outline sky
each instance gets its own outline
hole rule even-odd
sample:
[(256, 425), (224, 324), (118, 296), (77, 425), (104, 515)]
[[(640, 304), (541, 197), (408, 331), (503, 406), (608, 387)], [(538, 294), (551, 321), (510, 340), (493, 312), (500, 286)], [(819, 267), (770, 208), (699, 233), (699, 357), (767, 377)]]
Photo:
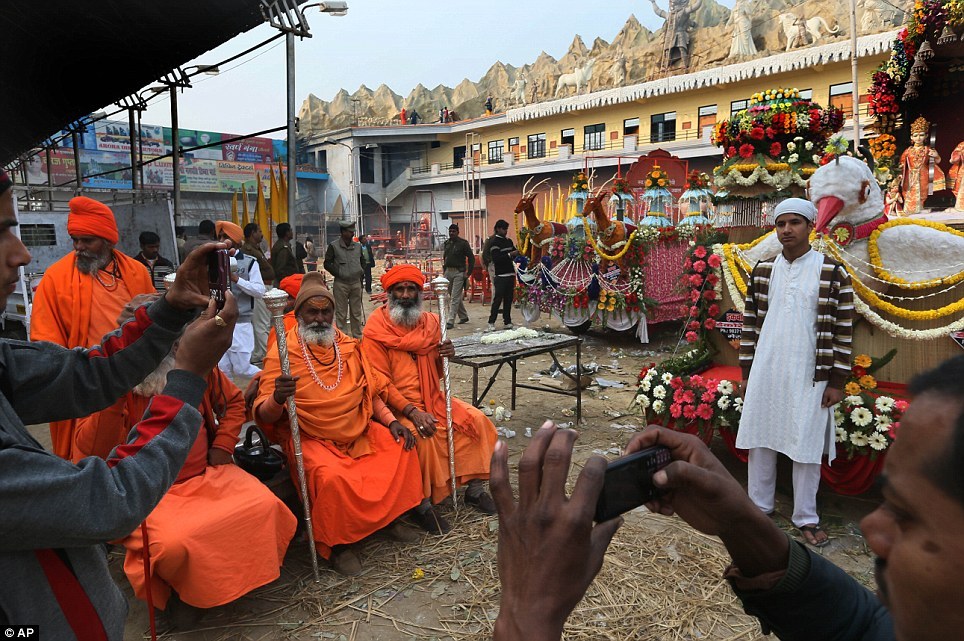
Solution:
[[(498, 60), (517, 67), (534, 61), (543, 50), (557, 59), (563, 56), (577, 33), (589, 48), (597, 36), (610, 43), (632, 13), (645, 26), (654, 31), (663, 24), (648, 0), (515, 0), (464, 1), (392, 0), (348, 0), (350, 10), (344, 18), (321, 14), (316, 7), (305, 11), (313, 37), (296, 41), (296, 110), (310, 93), (328, 101), (343, 87), (351, 94), (363, 83), (373, 90), (383, 83), (404, 97), (420, 82), (430, 89), (440, 84), (454, 88), (464, 77), (476, 82)], [(193, 86), (178, 96), (179, 127), (245, 135), (286, 124), (285, 51), (283, 38), (222, 68), (219, 76), (196, 75)], [(183, 66), (215, 64), (278, 33), (265, 23)], [(141, 118), (144, 123), (170, 126), (170, 101), (166, 98), (155, 100)], [(732, 8), (733, 0), (722, 0), (721, 4)], [(665, 11), (669, 0), (657, 0)], [(271, 136), (283, 139), (284, 131)]]

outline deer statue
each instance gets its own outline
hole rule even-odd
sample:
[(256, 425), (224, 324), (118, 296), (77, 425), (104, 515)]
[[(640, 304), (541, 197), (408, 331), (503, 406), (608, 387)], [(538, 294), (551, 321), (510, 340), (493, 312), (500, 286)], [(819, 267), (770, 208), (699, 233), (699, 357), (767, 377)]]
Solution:
[(537, 183), (532, 189), (527, 189), (528, 181), (523, 190), (523, 195), (513, 213), (524, 215), (524, 224), (522, 228), (523, 233), (527, 235), (529, 240), (529, 248), (526, 255), (529, 259), (530, 267), (537, 265), (541, 260), (544, 253), (544, 248), (551, 242), (553, 237), (566, 234), (568, 230), (565, 224), (561, 223), (539, 220), (533, 203), (537, 195), (536, 189), (549, 179)]
[[(633, 224), (622, 221), (615, 221), (610, 218), (606, 210), (605, 201), (609, 195), (608, 191), (601, 190), (586, 201), (583, 212), (584, 216), (592, 215), (595, 219), (598, 231), (597, 244), (600, 250), (610, 255), (618, 254), (629, 240), (630, 236), (637, 227)], [(599, 272), (604, 275), (614, 262), (600, 256)], [(625, 273), (624, 260), (620, 259), (616, 263), (622, 272)]]

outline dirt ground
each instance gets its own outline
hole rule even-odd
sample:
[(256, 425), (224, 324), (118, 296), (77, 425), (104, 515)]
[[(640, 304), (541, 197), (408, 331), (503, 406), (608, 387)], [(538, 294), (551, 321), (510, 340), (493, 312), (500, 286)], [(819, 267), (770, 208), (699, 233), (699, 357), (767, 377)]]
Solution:
[[(354, 641), (401, 639), (487, 639), (498, 611), (499, 589), (495, 564), (498, 520), (461, 507), (457, 514), (448, 509), (456, 528), (444, 537), (424, 536), (419, 544), (400, 544), (374, 536), (364, 544), (361, 556), (365, 571), (361, 577), (343, 578), (322, 562), (321, 583), (314, 583), (307, 545), (300, 536), (291, 544), (279, 580), (225, 606), (208, 610), (195, 625), (176, 630), (162, 615), (158, 638), (189, 641), (250, 641), (276, 639)], [(610, 549), (602, 572), (567, 627), (566, 639), (763, 639), (755, 620), (746, 616), (720, 577), (728, 559), (718, 541), (697, 533), (679, 521), (638, 511), (631, 513)], [(582, 362), (599, 365), (597, 376), (623, 384), (623, 388), (591, 386), (583, 395), (583, 414), (571, 478), (593, 453), (614, 456), (642, 424), (640, 415), (626, 414), (639, 370), (645, 365), (673, 354), (678, 331), (670, 326), (651, 331), (651, 344), (642, 345), (632, 336), (609, 332), (584, 335)], [(824, 491), (818, 498), (824, 524), (833, 541), (820, 551), (867, 585), (872, 585), (872, 557), (859, 534), (858, 521), (877, 503), (878, 496), (842, 497)], [(510, 419), (496, 424), (517, 432), (508, 440), (513, 467), (527, 444), (526, 427), (536, 429), (546, 417), (571, 423), (576, 399), (520, 389), (518, 403)], [(122, 570), (123, 553), (113, 550), (110, 559), (113, 575), (131, 598), (125, 639), (149, 638), (147, 609), (132, 595)], [(778, 490), (777, 523), (792, 532), (789, 465), (781, 466)], [(455, 337), (483, 330), (488, 310), (477, 303), (468, 305), (471, 321), (449, 332)], [(538, 380), (552, 360), (546, 355), (519, 362), (519, 380)], [(508, 368), (484, 401), (484, 408), (510, 404)], [(456, 396), (471, 397), (471, 370), (453, 364), (452, 379)], [(711, 446), (737, 477), (745, 482), (745, 466), (734, 459), (718, 439)], [(543, 317), (535, 328), (567, 333), (557, 320)], [(565, 355), (564, 364), (574, 364), (574, 352)], [(241, 563), (245, 553), (243, 546), (236, 551)], [(522, 321), (516, 309), (512, 318)]]

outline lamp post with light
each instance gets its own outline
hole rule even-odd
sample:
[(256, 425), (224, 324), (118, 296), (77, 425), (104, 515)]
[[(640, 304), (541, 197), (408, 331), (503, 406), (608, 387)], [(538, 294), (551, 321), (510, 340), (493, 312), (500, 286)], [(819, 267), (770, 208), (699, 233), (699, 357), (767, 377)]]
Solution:
[(296, 0), (261, 0), (261, 11), (265, 21), (285, 34), (286, 51), (287, 127), (287, 162), (288, 170), (287, 193), (287, 207), (289, 222), (296, 214), (296, 171), (297, 143), (295, 101), (296, 70), (295, 65), (295, 37), (312, 37), (303, 11), (317, 5), (322, 13), (337, 16), (347, 15), (348, 5), (346, 1), (330, 1), (314, 3), (299, 7)]

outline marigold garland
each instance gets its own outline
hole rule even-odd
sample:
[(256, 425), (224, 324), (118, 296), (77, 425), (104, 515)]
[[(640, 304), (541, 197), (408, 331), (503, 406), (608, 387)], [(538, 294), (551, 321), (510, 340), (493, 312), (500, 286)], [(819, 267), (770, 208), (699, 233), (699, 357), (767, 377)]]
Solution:
[(826, 244), (833, 258), (844, 265), (850, 275), (855, 292), (875, 307), (905, 320), (920, 321), (934, 320), (964, 311), (964, 298), (934, 310), (906, 310), (884, 300), (861, 282), (854, 270), (842, 260), (834, 245)]
[(886, 230), (901, 225), (918, 225), (945, 232), (964, 238), (964, 233), (942, 224), (931, 221), (899, 218), (887, 222), (877, 228), (871, 233), (868, 243), (870, 262), (879, 278), (884, 281), (904, 289), (916, 290), (945, 285), (953, 285), (964, 280), (964, 270), (952, 276), (917, 282), (910, 282), (892, 274), (883, 267), (878, 246), (878, 240), (881, 233)]
[(635, 229), (626, 241), (622, 249), (616, 254), (612, 256), (605, 254), (598, 245), (594, 236), (589, 230), (588, 222), (584, 215), (582, 217), (584, 228), (587, 230), (586, 237), (596, 254), (601, 258), (612, 262), (616, 262), (626, 255), (626, 254), (632, 246), (637, 233)]

